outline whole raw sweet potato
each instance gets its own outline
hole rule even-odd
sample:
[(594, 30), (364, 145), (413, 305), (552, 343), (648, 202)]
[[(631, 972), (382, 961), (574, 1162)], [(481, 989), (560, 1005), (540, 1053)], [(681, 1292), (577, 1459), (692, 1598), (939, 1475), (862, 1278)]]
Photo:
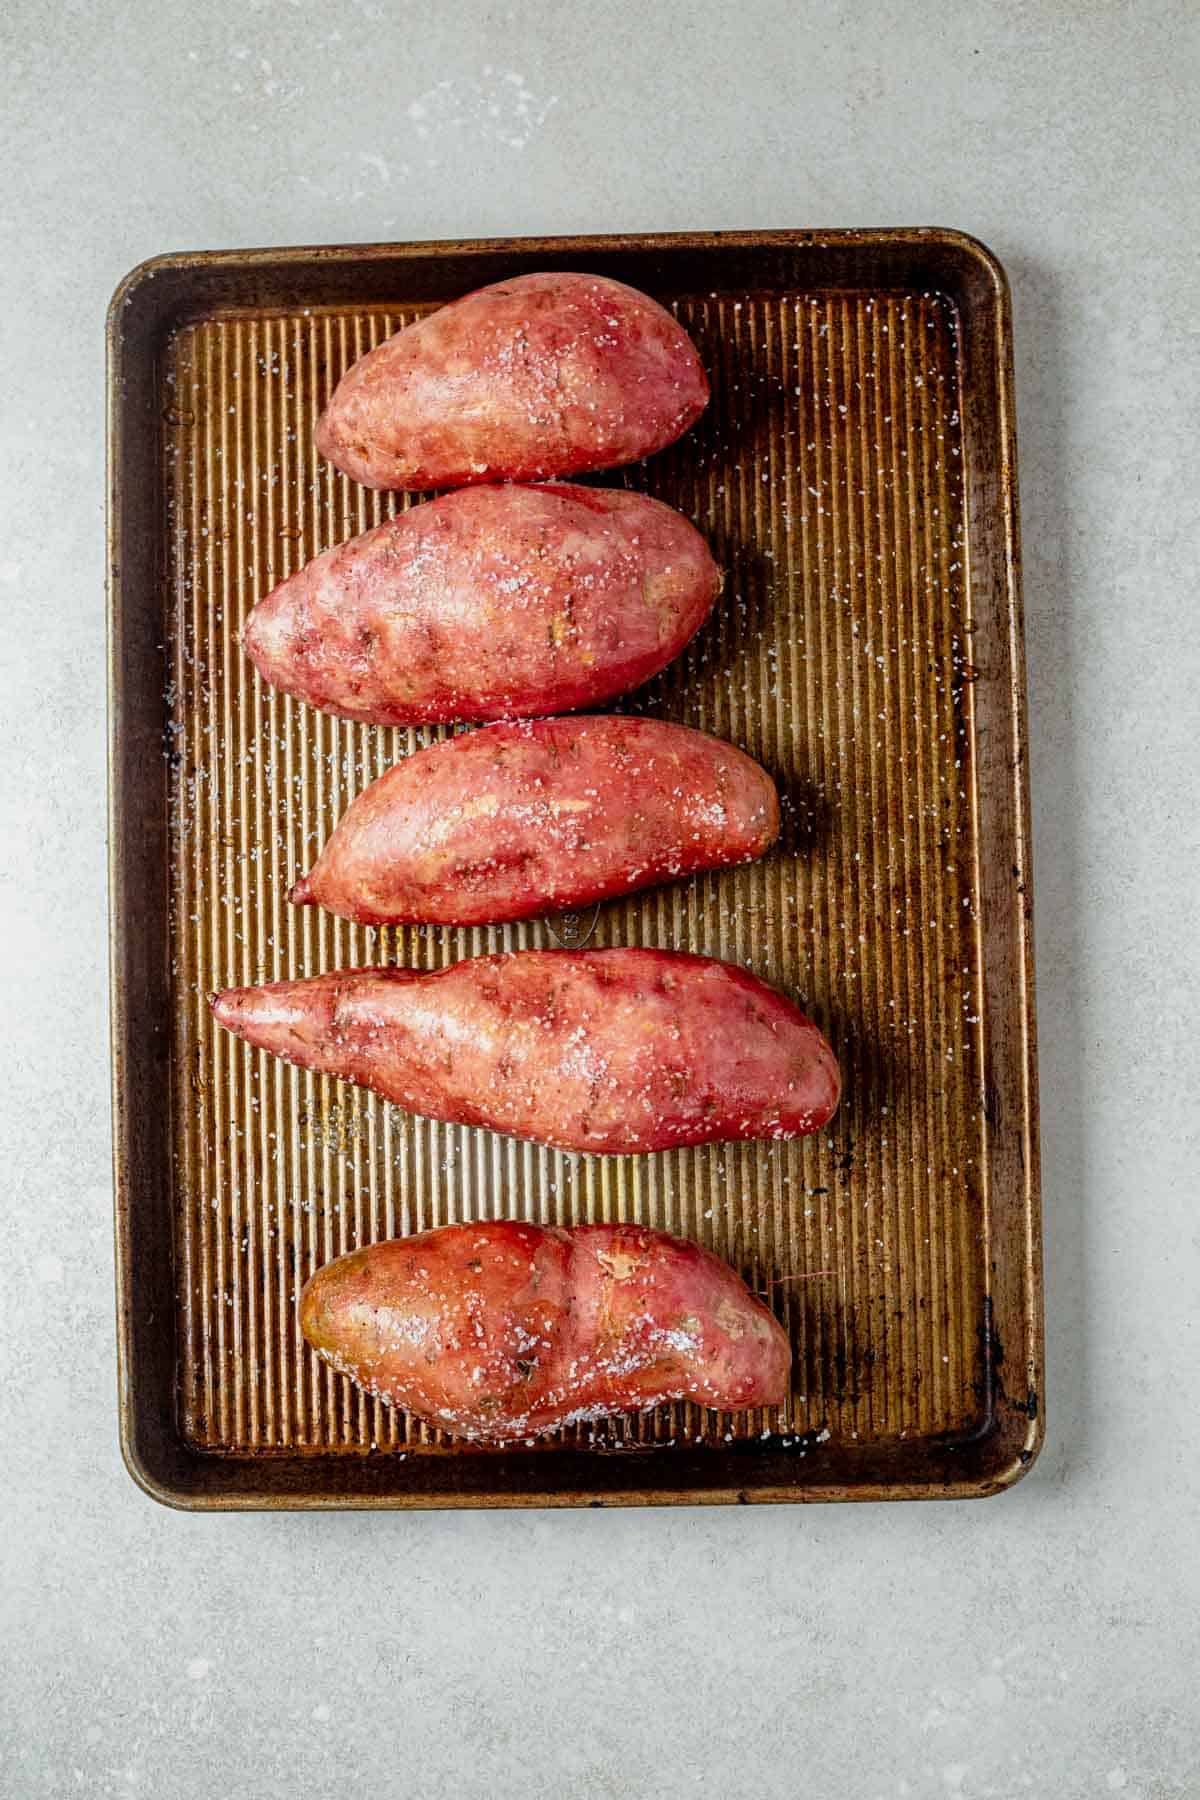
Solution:
[(530, 1438), (560, 1426), (688, 1398), (712, 1409), (731, 1410), (778, 1403), (784, 1398), (792, 1359), (787, 1336), (770, 1311), (753, 1296), (730, 1267), (694, 1243), (632, 1225), (595, 1225), (564, 1229), (505, 1221), (450, 1226), (352, 1252), (318, 1270), (303, 1290), (299, 1312), (304, 1335), (322, 1357), (374, 1395), (458, 1437), (497, 1443)]
[(647, 680), (676, 656), (708, 617), (720, 587), (720, 574), (700, 533), (674, 510), (639, 493), (569, 486), (473, 488), (421, 505), (319, 556), (265, 596), (244, 626), (243, 645), (264, 679), (327, 711), (358, 720), (390, 725), (500, 719), (574, 710), (602, 702)]
[(418, 490), (506, 480), (532, 480), (612, 467), (639, 459), (671, 443), (696, 420), (708, 402), (708, 384), (693, 343), (675, 319), (649, 297), (617, 281), (593, 275), (538, 272), (482, 288), (405, 328), (355, 362), (338, 385), (317, 428), (318, 451), (355, 480), (373, 488)]
[(640, 718), (595, 716), (492, 725), (421, 750), (390, 770), (358, 796), (336, 828), (313, 869), (290, 893), (293, 903), (314, 903), (361, 923), (431, 922), (473, 924), (521, 919), (558, 907), (573, 907), (708, 868), (743, 862), (763, 854), (779, 832), (779, 802), (770, 776), (744, 753), (722, 741), (678, 725)]
[(218, 1022), (237, 1035), (294, 1063), (372, 1088), (412, 1112), (511, 1134), (569, 1150), (630, 1154), (723, 1139), (789, 1138), (821, 1128), (836, 1110), (840, 1084), (836, 1060), (823, 1035), (791, 1001), (738, 966), (687, 953), (627, 948), (584, 951), (524, 951), (468, 959), (432, 973), (390, 968), (353, 970), (215, 994), (210, 1001)]

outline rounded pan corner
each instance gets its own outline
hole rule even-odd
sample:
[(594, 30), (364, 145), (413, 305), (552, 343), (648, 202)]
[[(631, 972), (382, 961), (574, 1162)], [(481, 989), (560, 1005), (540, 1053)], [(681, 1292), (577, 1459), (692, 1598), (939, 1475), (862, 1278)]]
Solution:
[(204, 1509), (197, 1493), (179, 1478), (178, 1468), (158, 1468), (142, 1444), (136, 1441), (129, 1419), (123, 1415), (120, 1422), (119, 1445), (123, 1463), (132, 1481), (147, 1497), (170, 1510), (190, 1512)]
[(979, 276), (1006, 306), (1010, 297), (1010, 284), (1005, 267), (995, 252), (977, 236), (953, 227), (924, 227), (921, 232), (926, 241), (939, 243), (959, 260), (964, 270), (969, 270)]
[(1017, 1439), (1006, 1438), (995, 1466), (988, 1469), (986, 1480), (978, 1489), (978, 1498), (988, 1498), (1009, 1492), (1028, 1475), (1039, 1457), (1045, 1443), (1045, 1421), (1043, 1412), (1040, 1407), (1036, 1416), (1027, 1420), (1025, 1429)]
[(134, 306), (148, 287), (157, 277), (182, 271), (194, 265), (196, 258), (193, 253), (170, 252), (157, 254), (139, 262), (122, 277), (114, 289), (106, 310), (106, 333), (111, 339), (116, 337), (122, 320), (130, 308)]

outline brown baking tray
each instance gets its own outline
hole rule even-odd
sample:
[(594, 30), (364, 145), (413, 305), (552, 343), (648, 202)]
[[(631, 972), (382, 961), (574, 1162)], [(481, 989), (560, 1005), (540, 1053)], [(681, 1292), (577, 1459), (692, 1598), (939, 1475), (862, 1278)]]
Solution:
[[(1004, 274), (984, 247), (952, 231), (892, 230), (485, 241), (166, 256), (141, 266), (118, 289), (109, 315), (112, 983), (121, 1434), (131, 1473), (156, 1498), (186, 1507), (574, 1505), (973, 1496), (1004, 1488), (1032, 1462), (1042, 1435), (1041, 1288), (1023, 664), (1009, 304)], [(347, 364), (399, 325), (473, 287), (539, 267), (598, 271), (634, 283), (673, 307), (697, 340), (714, 385), (703, 421), (672, 450), (613, 477), (676, 504), (708, 534), (727, 579), (717, 614), (680, 660), (625, 704), (730, 737), (771, 768), (786, 799), (782, 843), (764, 862), (604, 906), (599, 915), (485, 930), (365, 930), (283, 900), (353, 794), (425, 736), (328, 719), (260, 684), (237, 646), (251, 604), (304, 560), (405, 503), (358, 488), (315, 456), (313, 422)], [(389, 960), (431, 967), (494, 947), (553, 944), (591, 931), (590, 941), (683, 947), (744, 962), (800, 999), (840, 1050), (847, 1095), (830, 1132), (799, 1143), (713, 1146), (629, 1159), (575, 1157), (405, 1115), (365, 1092), (288, 1067), (218, 1032), (203, 1001), (210, 988)], [(314, 1267), (357, 1244), (462, 1218), (507, 1215), (557, 1223), (630, 1218), (706, 1241), (769, 1299), (793, 1337), (794, 1390), (783, 1408), (725, 1416), (682, 1405), (509, 1452), (459, 1446), (362, 1396), (312, 1357), (296, 1331), (295, 1294)]]

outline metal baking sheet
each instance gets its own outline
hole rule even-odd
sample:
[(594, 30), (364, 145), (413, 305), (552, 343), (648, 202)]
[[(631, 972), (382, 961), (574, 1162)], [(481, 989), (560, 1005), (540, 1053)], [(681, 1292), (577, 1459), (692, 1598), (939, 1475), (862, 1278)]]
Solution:
[[(520, 1505), (976, 1496), (1007, 1486), (1032, 1460), (1042, 1435), (1040, 1252), (1022, 645), (1009, 306), (1003, 271), (977, 242), (948, 231), (895, 231), (528, 240), (165, 256), (132, 272), (110, 308), (112, 974), (121, 1429), (130, 1471), (157, 1498), (188, 1507)], [(784, 797), (784, 835), (765, 861), (603, 906), (597, 916), (484, 930), (366, 930), (284, 900), (352, 796), (432, 734), (370, 728), (328, 718), (260, 684), (237, 642), (253, 602), (306, 559), (407, 502), (360, 489), (316, 456), (314, 420), (346, 366), (392, 330), (472, 287), (539, 267), (592, 270), (633, 282), (673, 308), (696, 340), (714, 385), (710, 411), (675, 448), (610, 478), (655, 493), (697, 521), (727, 574), (716, 616), (678, 661), (622, 706), (699, 726), (737, 742), (774, 772)], [(492, 948), (547, 945), (591, 929), (591, 943), (682, 947), (742, 962), (798, 998), (834, 1041), (847, 1079), (844, 1104), (827, 1134), (792, 1144), (721, 1145), (628, 1159), (576, 1157), (406, 1115), (362, 1090), (291, 1068), (220, 1033), (204, 1005), (210, 989), (379, 961), (432, 967)], [(628, 1218), (700, 1239), (734, 1264), (788, 1326), (795, 1353), (792, 1393), (784, 1407), (733, 1416), (682, 1405), (507, 1451), (463, 1447), (368, 1399), (313, 1358), (297, 1332), (295, 1294), (313, 1268), (355, 1245), (476, 1215), (565, 1223)]]

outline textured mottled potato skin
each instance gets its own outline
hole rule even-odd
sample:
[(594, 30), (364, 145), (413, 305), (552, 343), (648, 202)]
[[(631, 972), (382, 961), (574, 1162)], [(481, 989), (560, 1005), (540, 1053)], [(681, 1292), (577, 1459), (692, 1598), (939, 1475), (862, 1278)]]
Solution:
[(606, 277), (545, 272), (519, 277), (473, 292), (397, 333), (355, 363), (340, 382), (316, 430), (317, 450), (353, 479), (376, 489), (422, 490), (508, 480), (535, 480), (625, 465), (670, 444), (696, 420), (708, 402), (708, 384), (694, 345), (673, 317), (645, 294)]
[(762, 768), (734, 746), (685, 727), (648, 719), (598, 716), (491, 725), (417, 752), (379, 778), (356, 799), (335, 830), (310, 874), (292, 889), (293, 903), (314, 903), (363, 924), (426, 922), (473, 924), (521, 919), (558, 907), (573, 907), (709, 868), (744, 862), (763, 854), (779, 832), (779, 806), (774, 784)]
[(421, 505), (319, 556), (277, 587), (254, 608), (243, 631), (243, 646), (264, 679), (328, 712), (360, 721), (392, 725), (501, 719), (568, 711), (600, 703), (649, 679), (679, 653), (708, 616), (721, 586), (720, 574), (700, 533), (678, 513), (649, 497), (623, 490), (548, 485), (468, 489)]
[(823, 1127), (836, 1108), (840, 1086), (836, 1058), (820, 1032), (791, 1001), (741, 968), (706, 957), (647, 949), (602, 949), (586, 951), (525, 951), (473, 958), (434, 972), (387, 969), (354, 970), (216, 994), (211, 1001), (217, 1021), (243, 1039), (294, 1062), (371, 1088), (413, 1113), (490, 1129), (570, 1150), (625, 1154), (720, 1140), (793, 1137)]
[(792, 1357), (786, 1333), (729, 1266), (696, 1244), (632, 1225), (595, 1225), (564, 1229), (504, 1221), (450, 1226), (350, 1253), (316, 1272), (301, 1294), (300, 1317), (305, 1337), (326, 1360), (374, 1395), (458, 1437), (497, 1443), (527, 1439), (561, 1426), (687, 1398), (719, 1411), (775, 1404), (785, 1397)]

